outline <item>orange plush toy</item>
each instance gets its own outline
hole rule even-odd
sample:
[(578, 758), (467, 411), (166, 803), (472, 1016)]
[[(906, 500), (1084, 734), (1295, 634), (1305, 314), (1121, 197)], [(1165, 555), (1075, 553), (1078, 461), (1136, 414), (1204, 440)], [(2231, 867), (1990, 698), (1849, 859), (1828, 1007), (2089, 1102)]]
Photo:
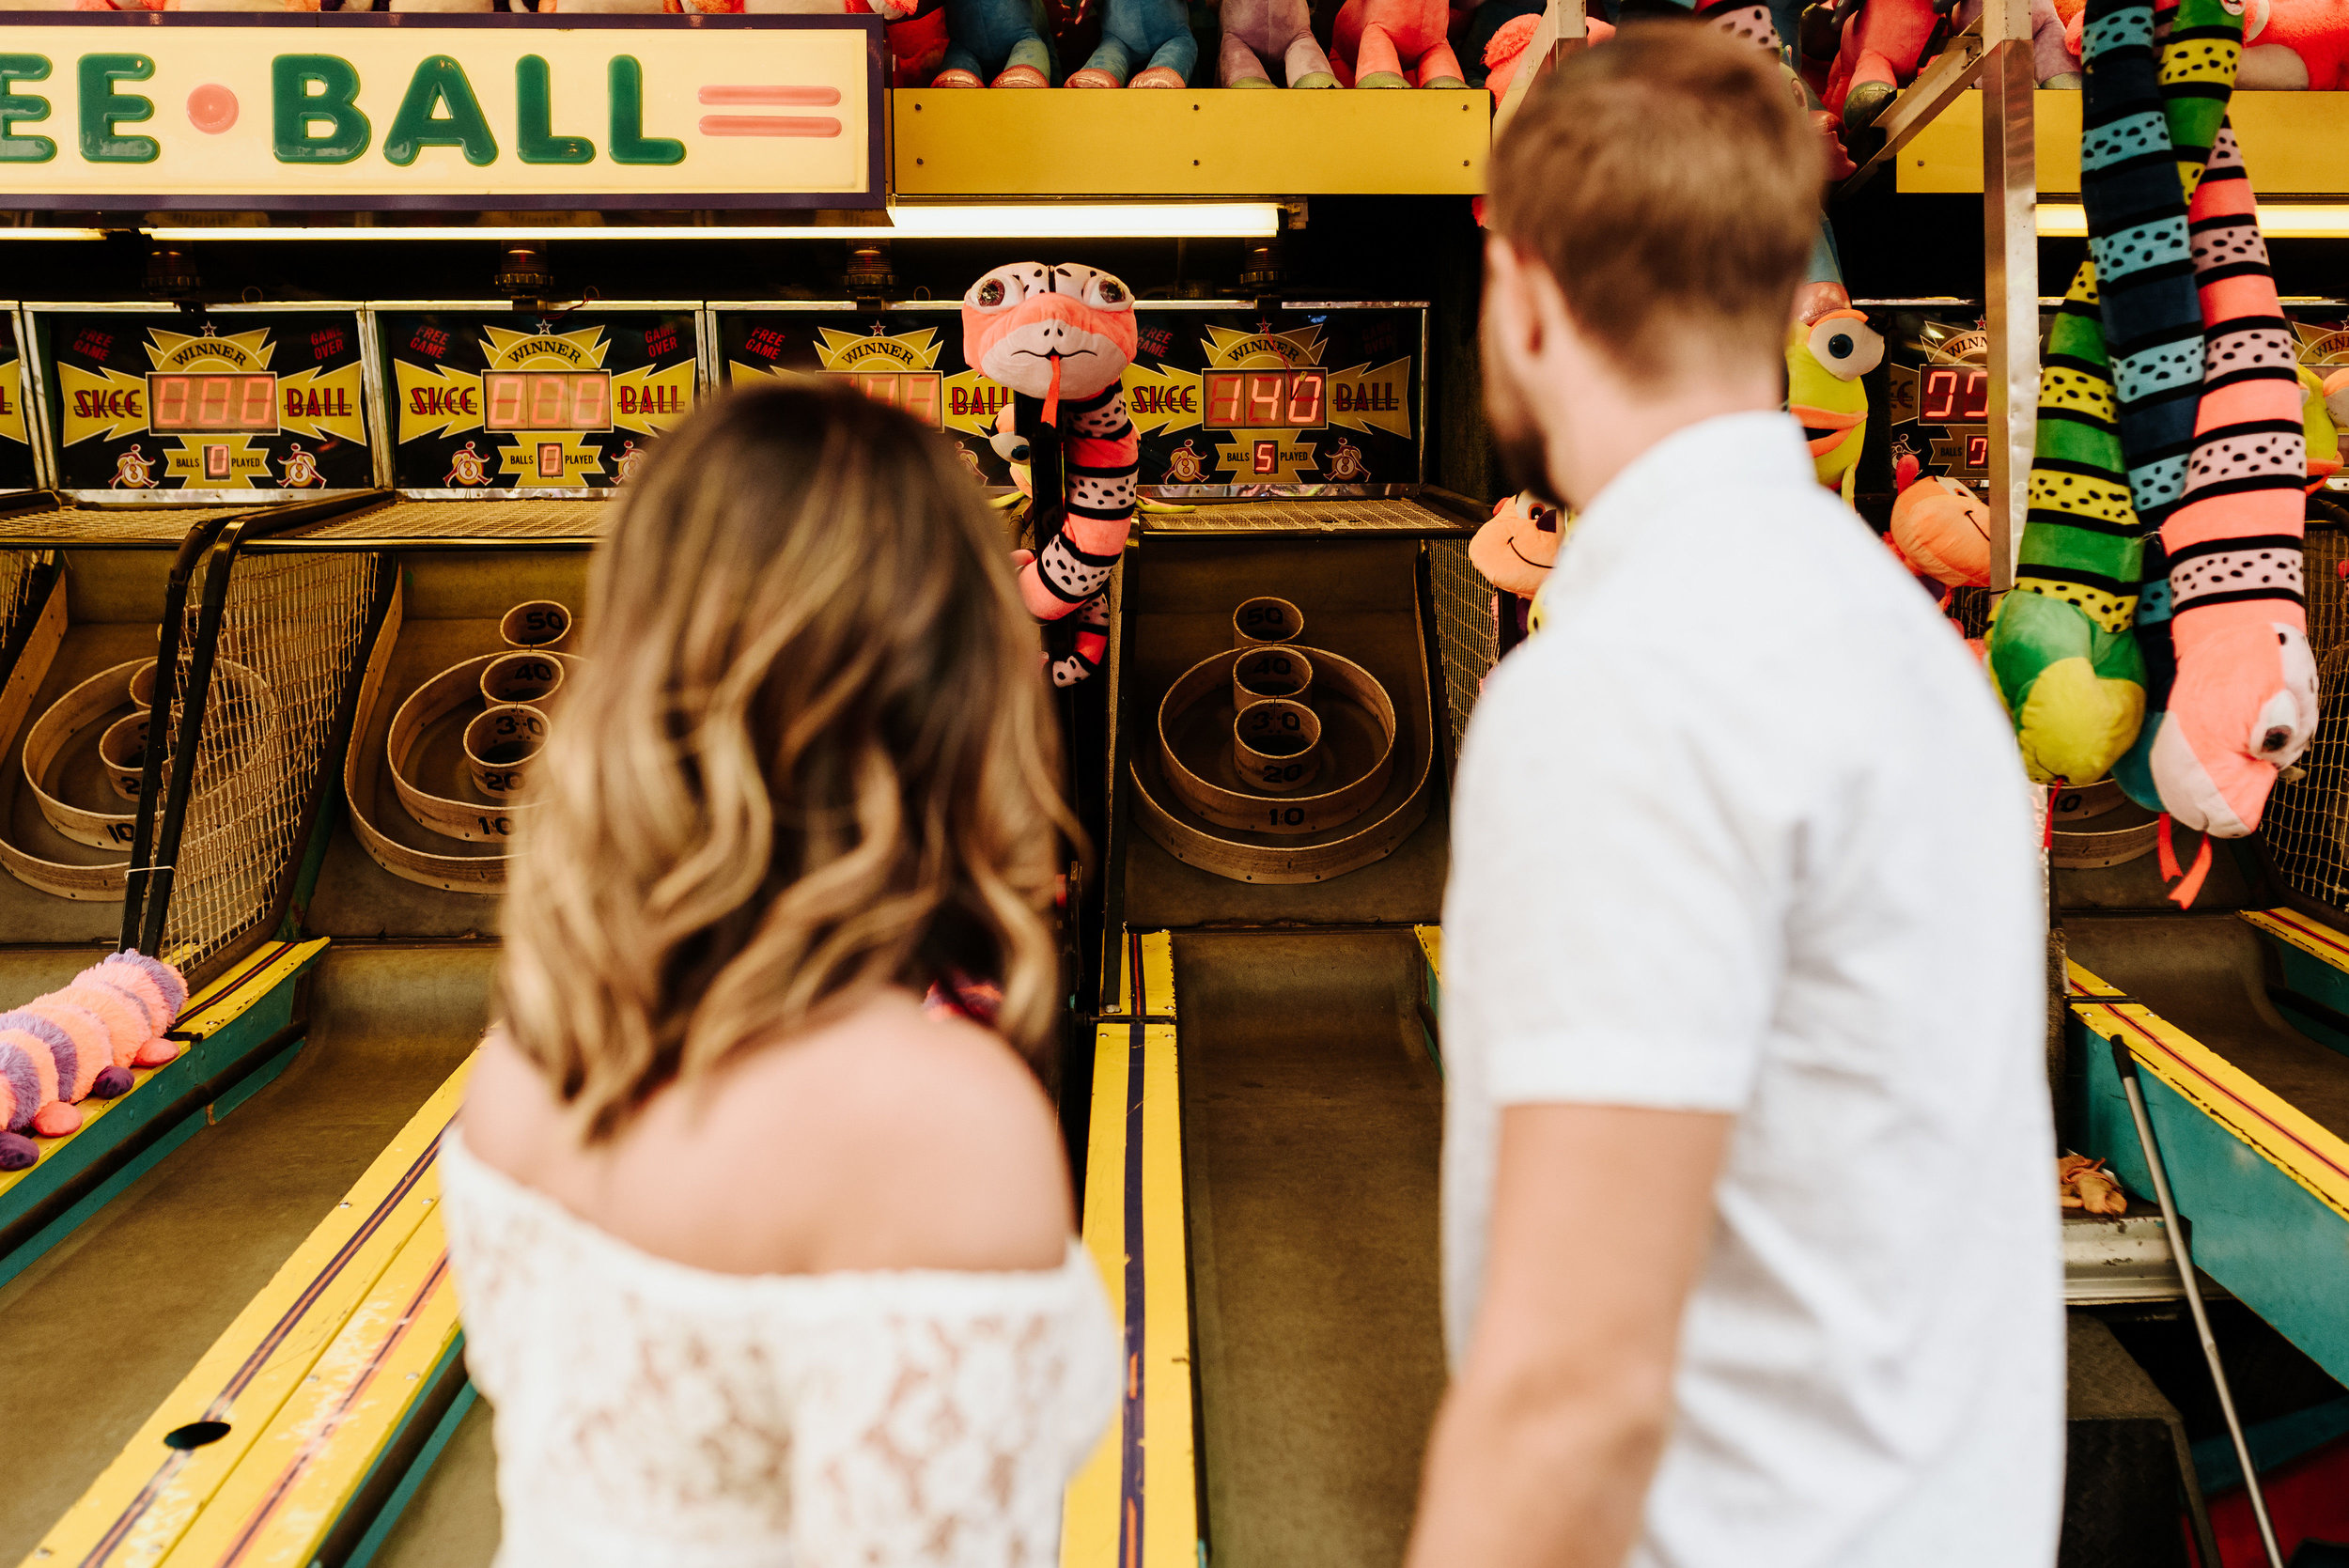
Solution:
[(1450, 9), (1443, 0), (1347, 0), (1335, 21), (1330, 55), (1333, 69), (1343, 86), (1370, 88), (1464, 88), (1467, 85), (1448, 39)]

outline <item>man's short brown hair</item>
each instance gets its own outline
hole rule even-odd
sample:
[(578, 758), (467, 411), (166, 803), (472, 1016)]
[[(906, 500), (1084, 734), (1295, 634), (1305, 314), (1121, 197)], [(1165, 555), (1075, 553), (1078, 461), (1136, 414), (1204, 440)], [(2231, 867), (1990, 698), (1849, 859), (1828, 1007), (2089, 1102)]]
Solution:
[(1489, 227), (1553, 274), (1578, 329), (1600, 342), (1628, 376), (1650, 384), (1669, 378), (1675, 355), (1707, 347), (1729, 357), (1781, 350), (1793, 298), (1816, 241), (1825, 166), (1819, 133), (1799, 111), (1791, 80), (1766, 52), (1710, 24), (1665, 20), (1631, 23), (1603, 45), (1576, 52), (1532, 85), (1492, 156)]

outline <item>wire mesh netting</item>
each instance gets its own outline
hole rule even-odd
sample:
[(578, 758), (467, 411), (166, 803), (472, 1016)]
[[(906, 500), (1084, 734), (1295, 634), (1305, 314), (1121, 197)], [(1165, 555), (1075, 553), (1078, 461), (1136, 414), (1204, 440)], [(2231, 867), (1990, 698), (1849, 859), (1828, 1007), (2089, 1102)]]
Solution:
[(1195, 507), (1190, 512), (1143, 511), (1138, 519), (1144, 531), (1160, 533), (1248, 531), (1252, 532), (1394, 531), (1398, 532), (1467, 531), (1469, 524), (1413, 500), (1376, 498), (1315, 499), (1288, 500), (1247, 499), (1229, 502), (1181, 503)]
[[(303, 851), (304, 818), (326, 766), (337, 708), (364, 652), (366, 621), (386, 559), (372, 552), (240, 557), (230, 579), (163, 939), (162, 953), (192, 974), (229, 951), (272, 915), (293, 862)], [(198, 609), (191, 602), (179, 662), (180, 689), (164, 736), (176, 745), (193, 660)]]
[(1499, 656), (1493, 608), (1494, 590), (1470, 561), (1466, 539), (1437, 539), (1429, 542), (1430, 580), (1445, 702), (1449, 717), (1451, 757), (1455, 766), (1469, 719), (1484, 678)]
[(291, 536), (307, 540), (402, 538), (505, 537), (525, 538), (579, 537), (600, 535), (617, 514), (613, 502), (603, 500), (521, 499), (517, 500), (444, 501), (401, 500), (350, 513), (298, 532)]
[(0, 517), (0, 538), (22, 543), (178, 543), (201, 520), (255, 509), (267, 499), (258, 497), (254, 505), (241, 507), (97, 505), (63, 507)]
[(2349, 559), (2349, 534), (2311, 528), (2305, 542), (2309, 634), (2320, 678), (2320, 719), (2314, 739), (2300, 762), (2301, 777), (2276, 785), (2260, 830), (2280, 874), (2295, 893), (2349, 910), (2349, 585), (2343, 582), (2340, 569)]
[(35, 583), (34, 570), (47, 552), (34, 550), (0, 550), (0, 649), (6, 649), (23, 619), (33, 612), (32, 596)]

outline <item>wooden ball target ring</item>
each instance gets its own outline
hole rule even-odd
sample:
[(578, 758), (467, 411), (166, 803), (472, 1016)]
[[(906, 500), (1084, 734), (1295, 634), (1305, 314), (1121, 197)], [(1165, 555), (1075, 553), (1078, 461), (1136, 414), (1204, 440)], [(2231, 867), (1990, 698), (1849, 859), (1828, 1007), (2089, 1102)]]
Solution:
[(549, 651), (563, 647), (569, 640), (576, 621), (568, 608), (555, 600), (527, 600), (509, 609), (500, 621), (500, 637), (511, 648)]
[(1226, 829), (1287, 835), (1311, 835), (1346, 824), (1367, 809), (1385, 789), (1392, 770), (1398, 728), (1397, 712), (1384, 687), (1361, 665), (1323, 649), (1311, 652), (1326, 707), (1330, 697), (1345, 701), (1367, 715), (1377, 731), (1376, 746), (1368, 766), (1342, 784), (1318, 793), (1283, 796), (1277, 802), (1255, 790), (1207, 777), (1187, 756), (1181, 735), (1189, 712), (1228, 690), (1237, 649), (1205, 659), (1177, 678), (1159, 705), (1158, 747), (1162, 777), (1178, 802), (1207, 822)]
[(495, 843), (511, 835), (513, 812), (523, 808), (503, 802), (480, 803), (438, 794), (415, 782), (415, 755), (428, 729), (445, 718), (481, 701), (480, 680), (488, 665), (500, 656), (485, 654), (447, 668), (424, 682), (402, 703), (394, 715), (386, 745), (386, 759), (397, 799), (412, 818), (431, 832), (466, 842)]
[(99, 743), (99, 757), (109, 786), (119, 799), (135, 803), (142, 789), (152, 711), (141, 710), (116, 721), (102, 734)]
[(1234, 722), (1233, 761), (1238, 777), (1252, 788), (1266, 795), (1292, 795), (1314, 782), (1321, 768), (1320, 744), (1324, 728), (1316, 712), (1301, 703), (1283, 697), (1252, 701), (1238, 709)]
[(1275, 596), (1260, 596), (1245, 600), (1233, 611), (1233, 636), (1235, 648), (1295, 644), (1301, 637), (1305, 621), (1295, 603)]
[(499, 801), (517, 800), (527, 781), (528, 764), (544, 747), (548, 731), (547, 716), (541, 709), (522, 703), (492, 703), (468, 722), (461, 735), (469, 773), (476, 789)]
[[(24, 775), (44, 818), (62, 837), (93, 847), (129, 851), (136, 814), (103, 812), (70, 804), (52, 793), (48, 784), (57, 761), (74, 738), (106, 714), (132, 701), (132, 680), (142, 661), (129, 661), (99, 672), (66, 692), (26, 732), (23, 758)], [(226, 768), (207, 773), (207, 784), (226, 783), (253, 766), (266, 766), (276, 743), (276, 700), (267, 682), (248, 666), (223, 658), (215, 662), (207, 722), (208, 736), (220, 737), (229, 755)], [(133, 802), (143, 763), (145, 713), (110, 725), (99, 743), (112, 792)], [(107, 737), (123, 733), (133, 719), (141, 728), (138, 746), (130, 758), (127, 791), (124, 772), (105, 756)]]
[(1236, 712), (1257, 701), (1280, 697), (1310, 705), (1314, 672), (1309, 657), (1293, 646), (1275, 644), (1251, 644), (1239, 647), (1233, 668), (1233, 698)]
[[(520, 800), (534, 757), (552, 730), (552, 707), (572, 674), (577, 656), (554, 650), (577, 633), (576, 617), (557, 600), (529, 600), (507, 610), (498, 623), (503, 649), (460, 661), (431, 675), (401, 700), (386, 730), (381, 764), (406, 815), (428, 833), (467, 844), (501, 845), (513, 833), (527, 804)], [(393, 837), (369, 818), (360, 747), (355, 743), (346, 752), (345, 783), (355, 834), (373, 860), (398, 877), (447, 891), (493, 895), (504, 887), (509, 856), (439, 853)], [(443, 794), (419, 777), (430, 737), (446, 722), (471, 709), (456, 737), (471, 792)], [(363, 679), (359, 735), (367, 733), (390, 671), (403, 613), (402, 598), (396, 592)], [(434, 749), (436, 768), (455, 760)]]

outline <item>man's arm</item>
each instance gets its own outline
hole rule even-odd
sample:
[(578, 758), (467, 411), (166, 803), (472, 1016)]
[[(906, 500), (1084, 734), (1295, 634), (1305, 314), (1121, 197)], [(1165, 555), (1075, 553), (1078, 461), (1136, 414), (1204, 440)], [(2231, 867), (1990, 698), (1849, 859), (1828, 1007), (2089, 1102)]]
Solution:
[(1672, 1386), (1683, 1309), (1714, 1233), (1713, 1192), (1734, 1118), (1713, 1113), (1577, 1104), (1526, 1104), (1502, 1111), (1486, 1287), (1465, 1364), (1438, 1416), (1408, 1568), (1619, 1568), (1638, 1535), (1646, 1491), (1672, 1422)]

